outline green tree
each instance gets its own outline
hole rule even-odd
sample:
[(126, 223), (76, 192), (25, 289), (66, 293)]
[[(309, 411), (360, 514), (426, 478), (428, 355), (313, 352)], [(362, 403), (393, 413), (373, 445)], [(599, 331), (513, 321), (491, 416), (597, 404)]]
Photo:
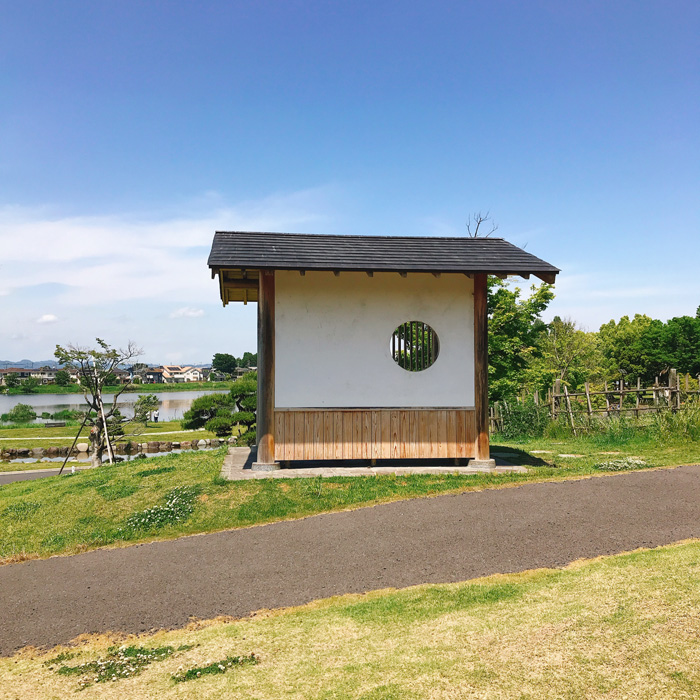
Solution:
[(647, 380), (653, 377), (663, 366), (662, 349), (649, 342), (655, 337), (659, 338), (664, 324), (645, 315), (636, 314), (632, 320), (625, 314), (617, 323), (613, 320), (601, 326), (598, 335), (605, 362), (607, 379), (617, 379), (621, 376), (631, 379), (641, 378)]
[(551, 285), (544, 283), (538, 286), (532, 284), (530, 296), (524, 300), (520, 298), (521, 291), (519, 287), (512, 288), (505, 282), (497, 278), (488, 278), (489, 343), (489, 373), (490, 399), (495, 400), (518, 394), (526, 379), (526, 370), (533, 358), (540, 354), (540, 340), (548, 327), (539, 317), (554, 297)]
[(194, 400), (190, 408), (183, 416), (181, 423), (182, 428), (186, 430), (197, 429), (204, 427), (221, 437), (232, 435), (234, 427), (240, 427), (240, 433), (236, 441), (240, 444), (252, 444), (255, 440), (254, 422), (257, 399), (257, 376), (255, 372), (250, 372), (243, 377), (235, 381), (229, 394), (208, 394)]
[(136, 401), (134, 408), (134, 421), (147, 426), (147, 425), (151, 412), (158, 410), (160, 403), (158, 397), (154, 394), (140, 394)]
[(238, 362), (239, 366), (244, 367), (257, 367), (257, 353), (244, 352), (243, 356)]
[(21, 386), (24, 393), (34, 393), (39, 385), (39, 381), (35, 378), (30, 376), (22, 381)]
[(5, 379), (5, 383), (8, 388), (15, 388), (20, 386), (21, 380), (18, 374), (13, 372), (6, 375)]
[(32, 421), (36, 418), (36, 414), (33, 408), (29, 405), (21, 403), (17, 403), (10, 411), (8, 415), (8, 420), (15, 423), (27, 423)]
[(586, 332), (578, 328), (573, 320), (556, 316), (540, 337), (539, 353), (533, 357), (528, 368), (526, 385), (528, 389), (544, 391), (551, 386), (555, 379), (561, 380), (574, 392), (586, 382), (599, 379), (602, 375), (603, 358), (599, 346), (597, 334)]
[(212, 363), (212, 369), (225, 374), (230, 375), (234, 374), (237, 366), (237, 360), (233, 355), (225, 353), (218, 353), (214, 355)]
[(71, 377), (69, 372), (65, 370), (61, 369), (56, 372), (55, 377), (55, 384), (59, 386), (67, 386), (71, 384)]
[(126, 384), (118, 388), (109, 407), (104, 404), (102, 394), (108, 378), (119, 365), (128, 361), (141, 354), (140, 350), (130, 341), (125, 349), (114, 348), (98, 337), (96, 348), (86, 348), (70, 344), (65, 347), (56, 345), (55, 357), (62, 365), (71, 367), (77, 370), (83, 390), (84, 398), (88, 408), (84, 415), (86, 423), (91, 426), (90, 439), (92, 450), (92, 464), (96, 467), (101, 465), (104, 451), (109, 449), (113, 438), (117, 438), (124, 434), (118, 404), (120, 396), (128, 388)]

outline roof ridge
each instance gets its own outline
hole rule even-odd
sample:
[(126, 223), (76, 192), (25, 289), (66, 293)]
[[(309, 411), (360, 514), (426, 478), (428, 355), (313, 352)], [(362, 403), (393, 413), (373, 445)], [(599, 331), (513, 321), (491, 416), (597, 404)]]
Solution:
[(511, 243), (502, 237), (480, 236), (476, 237), (472, 236), (425, 236), (403, 235), (351, 234), (317, 233), (302, 233), (270, 231), (253, 231), (235, 230), (225, 231), (217, 230), (214, 234), (235, 234), (258, 235), (270, 235), (290, 237), (319, 237), (342, 238), (378, 239), (395, 240), (399, 239), (420, 240), (488, 240), (499, 240), (509, 243)]

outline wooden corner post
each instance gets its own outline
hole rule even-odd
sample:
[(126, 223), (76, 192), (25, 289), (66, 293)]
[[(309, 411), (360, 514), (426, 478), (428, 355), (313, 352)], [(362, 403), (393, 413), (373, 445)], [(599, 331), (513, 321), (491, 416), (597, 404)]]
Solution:
[(478, 272), (474, 277), (474, 376), (476, 437), (474, 462), (481, 463), (486, 467), (495, 468), (495, 463), (491, 464), (489, 446), (488, 383), (488, 320), (487, 297), (487, 274)]
[(258, 449), (255, 466), (260, 469), (273, 469), (278, 467), (275, 460), (274, 423), (275, 377), (275, 275), (274, 270), (261, 270), (259, 277), (258, 314), (258, 387), (256, 424)]

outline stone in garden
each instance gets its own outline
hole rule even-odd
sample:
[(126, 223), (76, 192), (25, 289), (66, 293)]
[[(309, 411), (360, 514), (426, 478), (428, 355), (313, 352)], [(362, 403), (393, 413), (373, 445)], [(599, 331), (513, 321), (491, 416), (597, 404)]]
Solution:
[(198, 444), (198, 447), (202, 448), (207, 446), (207, 441), (203, 439), (200, 439), (197, 444)]
[(192, 444), (191, 441), (182, 441), (180, 444), (181, 449), (185, 450), (187, 449), (191, 449)]
[(83, 452), (88, 452), (89, 447), (89, 443), (78, 443), (76, 446), (77, 451), (82, 453)]

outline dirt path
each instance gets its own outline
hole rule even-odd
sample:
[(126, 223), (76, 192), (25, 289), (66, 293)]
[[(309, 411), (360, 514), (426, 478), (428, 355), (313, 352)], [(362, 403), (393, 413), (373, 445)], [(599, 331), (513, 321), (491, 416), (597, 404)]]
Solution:
[(190, 617), (209, 618), (219, 615), (244, 616), (257, 609), (296, 605), (332, 595), (431, 582), (454, 582), (498, 572), (512, 572), (539, 567), (558, 567), (576, 559), (665, 544), (700, 535), (700, 465), (567, 482), (524, 485), (520, 487), (397, 502), (376, 507), (227, 532), (0, 567), (0, 653), (7, 654), (24, 645), (51, 645), (66, 642), (81, 633), (114, 630), (133, 632), (185, 625)]

